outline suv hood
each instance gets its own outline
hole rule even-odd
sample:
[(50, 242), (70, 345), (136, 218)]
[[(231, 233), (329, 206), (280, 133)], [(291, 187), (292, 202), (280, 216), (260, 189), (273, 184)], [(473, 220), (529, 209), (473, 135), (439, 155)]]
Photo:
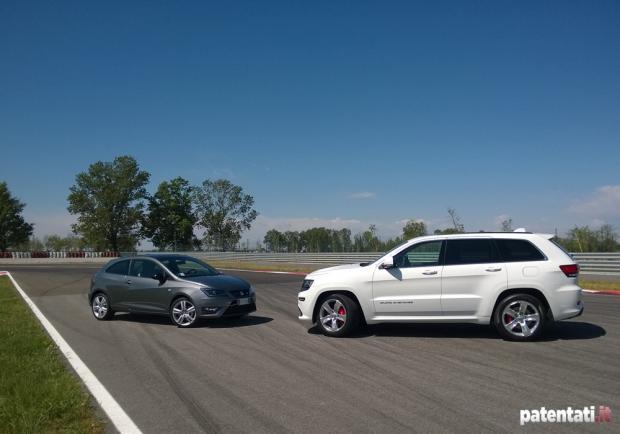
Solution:
[(365, 268), (358, 263), (354, 264), (349, 264), (331, 267), (320, 269), (308, 274), (306, 278), (312, 279), (312, 277), (326, 274), (334, 272), (345, 271), (351, 271)]
[(245, 290), (250, 288), (250, 284), (244, 280), (230, 275), (221, 274), (210, 276), (184, 277), (181, 279), (201, 284), (212, 289), (233, 290)]

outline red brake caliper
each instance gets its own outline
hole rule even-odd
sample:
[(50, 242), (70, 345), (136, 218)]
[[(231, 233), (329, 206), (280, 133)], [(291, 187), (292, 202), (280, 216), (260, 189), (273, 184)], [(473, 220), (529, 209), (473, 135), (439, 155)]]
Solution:
[(506, 322), (509, 323), (513, 320), (513, 317), (511, 315), (507, 314), (505, 315), (506, 319)]
[(346, 312), (344, 308), (345, 307), (340, 307), (338, 311), (338, 314), (341, 315), (345, 315), (345, 311)]

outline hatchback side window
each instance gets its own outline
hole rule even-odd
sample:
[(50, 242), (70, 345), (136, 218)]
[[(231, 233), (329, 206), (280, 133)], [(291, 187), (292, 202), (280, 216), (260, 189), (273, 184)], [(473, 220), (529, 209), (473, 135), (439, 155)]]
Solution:
[(539, 261), (546, 260), (546, 258), (530, 241), (515, 239), (496, 239), (496, 243), (504, 261), (508, 262)]
[(129, 260), (125, 260), (117, 262), (116, 262), (106, 269), (106, 273), (113, 274), (122, 275), (124, 276), (128, 274), (129, 266)]
[(152, 278), (155, 274), (162, 271), (160, 266), (158, 268), (157, 264), (152, 261), (143, 259), (137, 259), (132, 261), (130, 272), (129, 275), (137, 277)]
[(394, 256), (394, 265), (399, 268), (419, 267), (428, 266), (434, 266), (441, 265), (441, 256), (443, 241), (439, 240), (440, 241), (433, 241), (416, 244)]
[(456, 239), (452, 240), (448, 240), (447, 245), (446, 259), (445, 264), (447, 265), (468, 264), (499, 262), (499, 254), (494, 244), (491, 239)]

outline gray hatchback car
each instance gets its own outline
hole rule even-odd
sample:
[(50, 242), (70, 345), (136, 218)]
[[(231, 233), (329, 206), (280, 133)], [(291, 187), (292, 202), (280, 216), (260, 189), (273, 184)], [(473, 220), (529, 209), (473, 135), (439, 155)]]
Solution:
[(172, 321), (179, 327), (191, 327), (200, 318), (241, 317), (256, 310), (256, 298), (255, 291), (248, 282), (239, 278), (221, 273), (204, 262), (190, 256), (166, 254), (151, 254), (113, 260), (92, 277), (89, 299), (93, 314), (97, 320), (108, 320), (117, 312), (146, 313), (150, 314), (169, 315)]

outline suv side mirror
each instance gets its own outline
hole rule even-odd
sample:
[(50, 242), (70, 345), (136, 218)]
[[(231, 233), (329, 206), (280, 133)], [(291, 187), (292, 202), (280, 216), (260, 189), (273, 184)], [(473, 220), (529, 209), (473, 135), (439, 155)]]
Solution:
[(395, 268), (394, 261), (393, 257), (388, 257), (384, 259), (384, 261), (380, 264), (379, 268), (384, 269), (388, 269)]
[(154, 279), (159, 281), (161, 285), (162, 284), (165, 283), (167, 279), (167, 274), (163, 271), (158, 271), (152, 276), (153, 278)]

